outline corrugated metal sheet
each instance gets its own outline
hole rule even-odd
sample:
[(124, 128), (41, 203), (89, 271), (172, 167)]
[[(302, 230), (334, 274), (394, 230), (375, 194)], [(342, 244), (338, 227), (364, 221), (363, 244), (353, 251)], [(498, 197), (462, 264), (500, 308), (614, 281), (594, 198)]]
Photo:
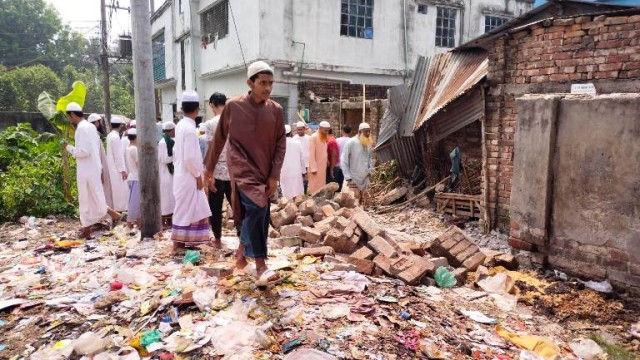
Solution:
[(445, 108), (437, 113), (429, 120), (428, 125), (429, 130), (428, 134), (427, 143), (436, 142), (450, 135), (471, 123), (480, 119), (483, 115), (484, 109), (482, 95), (480, 89), (481, 84), (479, 84), (466, 94), (455, 100)]
[[(466, 51), (464, 52), (448, 52), (439, 54), (433, 57), (426, 75), (426, 87), (423, 93), (423, 99), (415, 119), (414, 131), (418, 129), (427, 121), (446, 106), (467, 92), (487, 75), (488, 67), (488, 62), (487, 53), (483, 51)], [(415, 105), (410, 97), (410, 102), (409, 107)]]
[(417, 116), (424, 97), (425, 87), (428, 81), (428, 72), (430, 60), (431, 59), (420, 56), (417, 63), (407, 102), (406, 110), (403, 117), (399, 131), (400, 136), (411, 136), (413, 135), (415, 120)]
[(388, 95), (389, 101), (389, 107), (385, 112), (381, 120), (380, 129), (375, 149), (376, 151), (387, 143), (398, 131), (408, 97), (409, 92), (406, 85), (403, 84), (389, 89)]

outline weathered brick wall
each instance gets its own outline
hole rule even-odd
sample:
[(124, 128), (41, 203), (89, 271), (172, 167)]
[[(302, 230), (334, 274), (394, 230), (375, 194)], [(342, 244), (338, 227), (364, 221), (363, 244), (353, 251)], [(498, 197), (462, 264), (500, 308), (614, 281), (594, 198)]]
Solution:
[[(317, 123), (321, 121), (328, 121), (331, 125), (335, 135), (340, 133), (338, 131), (343, 124), (349, 123), (357, 132), (357, 124), (361, 122), (362, 106), (362, 102), (356, 102), (342, 101), (342, 107), (340, 101), (335, 102), (313, 103), (308, 106), (311, 121)], [(373, 140), (377, 139), (381, 119), (385, 111), (388, 107), (388, 101), (379, 99), (366, 101), (365, 121), (371, 126)]]
[[(627, 80), (640, 78), (640, 15), (626, 16), (608, 16), (600, 15), (548, 20), (496, 40), (490, 51), (488, 82), (490, 86), (486, 99), (486, 122), (489, 186), (488, 190), (490, 211), (493, 225), (505, 231), (518, 224), (510, 224), (509, 208), (513, 170), (513, 151), (516, 115), (515, 98), (527, 93), (554, 93), (569, 92), (571, 83), (593, 83), (599, 93), (627, 92), (638, 87), (630, 84)], [(533, 245), (512, 237), (509, 243), (514, 247), (532, 251)]]
[[(343, 99), (347, 99), (355, 97), (362, 97), (362, 84), (342, 84), (331, 82), (309, 81), (304, 81), (298, 84), (299, 94), (299, 103), (308, 108), (312, 103), (308, 96), (308, 91), (310, 90), (314, 93), (316, 98), (326, 98), (338, 100), (341, 98)], [(370, 85), (366, 85), (366, 99), (386, 99), (389, 86)], [(341, 93), (341, 87), (342, 89), (342, 96)]]

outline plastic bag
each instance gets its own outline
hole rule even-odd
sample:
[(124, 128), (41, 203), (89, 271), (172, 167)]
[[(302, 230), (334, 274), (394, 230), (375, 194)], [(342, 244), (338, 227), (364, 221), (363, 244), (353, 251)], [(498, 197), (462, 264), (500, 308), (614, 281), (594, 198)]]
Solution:
[(157, 329), (155, 329), (144, 333), (141, 338), (140, 343), (145, 348), (152, 344), (160, 341), (162, 336), (161, 332)]
[(601, 282), (590, 281), (582, 282), (585, 286), (595, 291), (605, 293), (611, 293), (613, 290), (613, 288), (609, 281), (605, 280)]
[(99, 352), (105, 349), (108, 345), (109, 340), (101, 337), (96, 334), (92, 332), (86, 332), (73, 342), (73, 347), (76, 353), (83, 355), (91, 355)]
[(530, 350), (546, 359), (552, 359), (560, 354), (560, 348), (552, 341), (538, 336), (526, 335), (519, 335), (508, 331), (504, 329), (499, 325), (496, 328), (496, 332), (502, 337), (519, 347), (528, 350)]
[(213, 304), (216, 299), (217, 289), (213, 288), (197, 288), (193, 293), (193, 299), (196, 305), (200, 311), (206, 312), (211, 311)]
[(454, 275), (445, 268), (446, 267), (440, 266), (436, 271), (434, 277), (437, 285), (442, 288), (452, 288), (457, 284), (457, 280)]
[(602, 354), (604, 353), (602, 348), (594, 341), (590, 339), (580, 338), (569, 343), (569, 346), (575, 355), (585, 360), (594, 360), (599, 359)]
[(200, 259), (200, 252), (196, 250), (187, 250), (182, 262), (184, 264), (190, 263), (195, 265)]
[(484, 290), (490, 293), (502, 294), (506, 294), (510, 293), (515, 283), (513, 279), (505, 273), (499, 273), (493, 276), (485, 278), (477, 282), (477, 285), (481, 287)]
[(128, 284), (133, 284), (140, 287), (148, 287), (154, 284), (157, 280), (154, 276), (144, 271), (132, 268), (123, 268), (118, 271), (117, 276), (118, 280)]

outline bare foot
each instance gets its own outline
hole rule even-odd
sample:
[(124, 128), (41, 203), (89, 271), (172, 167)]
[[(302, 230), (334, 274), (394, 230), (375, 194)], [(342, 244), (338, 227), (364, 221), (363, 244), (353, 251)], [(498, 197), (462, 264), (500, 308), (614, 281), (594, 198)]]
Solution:
[(219, 239), (212, 238), (211, 241), (211, 246), (215, 249), (222, 249), (223, 245), (222, 241)]

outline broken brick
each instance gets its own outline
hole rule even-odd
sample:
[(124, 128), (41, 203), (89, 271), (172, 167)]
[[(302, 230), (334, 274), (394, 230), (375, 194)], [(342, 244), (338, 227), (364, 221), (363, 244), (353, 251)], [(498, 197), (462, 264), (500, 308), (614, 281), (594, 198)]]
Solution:
[(414, 254), (421, 257), (426, 255), (425, 249), (422, 246), (422, 245), (415, 242), (407, 242), (409, 243), (405, 243), (407, 249), (409, 250)]
[(452, 262), (455, 263), (454, 266), (458, 266), (463, 263), (466, 259), (470, 258), (471, 256), (480, 251), (478, 246), (472, 243), (469, 247), (457, 255), (456, 254), (455, 261)]
[(325, 217), (333, 216), (335, 213), (335, 209), (329, 204), (322, 206), (321, 210)]
[(466, 277), (468, 270), (465, 268), (461, 268), (463, 267), (459, 268), (458, 268), (451, 272), (457, 280), (458, 281), (458, 285), (462, 286), (463, 285), (466, 283)]
[(318, 231), (315, 229), (307, 227), (302, 227), (300, 231), (299, 236), (303, 241), (313, 244), (316, 244), (320, 242), (322, 238), (322, 234)]
[(343, 217), (340, 217), (336, 216), (337, 220), (334, 226), (335, 226), (335, 228), (342, 231), (349, 227), (352, 223), (351, 221)]
[(334, 255), (335, 253), (334, 249), (328, 246), (320, 246), (318, 247), (300, 248), (302, 256), (313, 256), (322, 258), (326, 255)]
[(352, 238), (345, 236), (345, 234), (340, 231), (336, 229), (331, 229), (326, 235), (323, 244), (326, 246), (331, 246), (336, 252), (343, 253), (352, 253), (357, 249), (358, 245), (358, 240), (356, 237), (355, 242)]
[(289, 237), (298, 236), (302, 227), (302, 225), (298, 224), (291, 224), (293, 225), (288, 225), (282, 226), (279, 230), (281, 236), (285, 236)]
[(310, 227), (314, 225), (314, 222), (311, 216), (298, 216), (295, 221), (303, 226)]
[(376, 252), (383, 255), (389, 259), (394, 258), (398, 256), (397, 252), (389, 242), (385, 239), (379, 236), (376, 236), (368, 242), (369, 247)]
[(332, 199), (337, 190), (338, 190), (339, 186), (338, 184), (334, 182), (330, 182), (311, 194), (313, 198), (319, 198)]
[(363, 246), (359, 248), (359, 249), (352, 253), (350, 257), (356, 258), (360, 259), (371, 260), (373, 259), (375, 255), (372, 250), (365, 246)]
[(305, 216), (308, 215), (312, 215), (316, 213), (318, 211), (318, 207), (313, 199), (308, 199), (301, 204), (300, 211), (301, 215)]
[(423, 277), (429, 273), (433, 273), (434, 270), (433, 265), (428, 259), (417, 257), (413, 259), (414, 263), (412, 266), (398, 274), (398, 278), (408, 284), (417, 284)]
[(495, 257), (496, 265), (502, 266), (510, 270), (515, 270), (518, 266), (518, 262), (514, 255), (506, 253), (499, 255)]
[(449, 265), (448, 260), (444, 257), (440, 257), (436, 258), (433, 258), (429, 259), (434, 265), (434, 269), (438, 269), (438, 268), (443, 266), (446, 267)]
[(290, 202), (291, 203), (287, 203), (283, 210), (286, 215), (286, 219), (292, 223), (294, 221), (298, 214), (299, 209), (298, 208), (294, 203)]
[(462, 252), (472, 245), (473, 244), (469, 241), (465, 239), (464, 239), (451, 248), (448, 252), (449, 256), (448, 255), (449, 260), (452, 260), (451, 257), (454, 257)]
[(312, 216), (314, 222), (319, 222), (323, 220), (324, 218), (324, 214), (320, 211), (315, 213)]
[(383, 230), (379, 226), (366, 212), (362, 211), (358, 211), (353, 215), (353, 220), (367, 235), (373, 238), (379, 235), (383, 234)]
[(347, 261), (351, 264), (355, 266), (357, 272), (369, 275), (373, 273), (374, 266), (374, 262), (370, 260), (349, 257)]
[(484, 263), (485, 259), (485, 254), (479, 251), (472, 256), (465, 260), (462, 264), (463, 267), (471, 271), (475, 271), (478, 267)]
[(406, 256), (400, 256), (400, 257), (391, 261), (391, 273), (396, 276), (400, 273), (414, 265), (414, 262), (410, 257)]
[(350, 219), (354, 213), (352, 209), (346, 207), (342, 207), (336, 211), (335, 216), (339, 216), (343, 217), (347, 219)]
[(322, 235), (324, 235), (334, 228), (335, 222), (336, 224), (337, 218), (333, 216), (320, 221), (316, 223), (315, 222), (314, 228), (319, 231)]
[(388, 274), (386, 275), (391, 275), (391, 260), (382, 254), (378, 254), (373, 260), (374, 264), (384, 272), (382, 273)]
[(334, 194), (333, 201), (339, 204), (341, 208), (348, 209), (354, 208), (356, 202), (355, 198), (353, 194), (349, 192), (346, 192), (342, 193)]

